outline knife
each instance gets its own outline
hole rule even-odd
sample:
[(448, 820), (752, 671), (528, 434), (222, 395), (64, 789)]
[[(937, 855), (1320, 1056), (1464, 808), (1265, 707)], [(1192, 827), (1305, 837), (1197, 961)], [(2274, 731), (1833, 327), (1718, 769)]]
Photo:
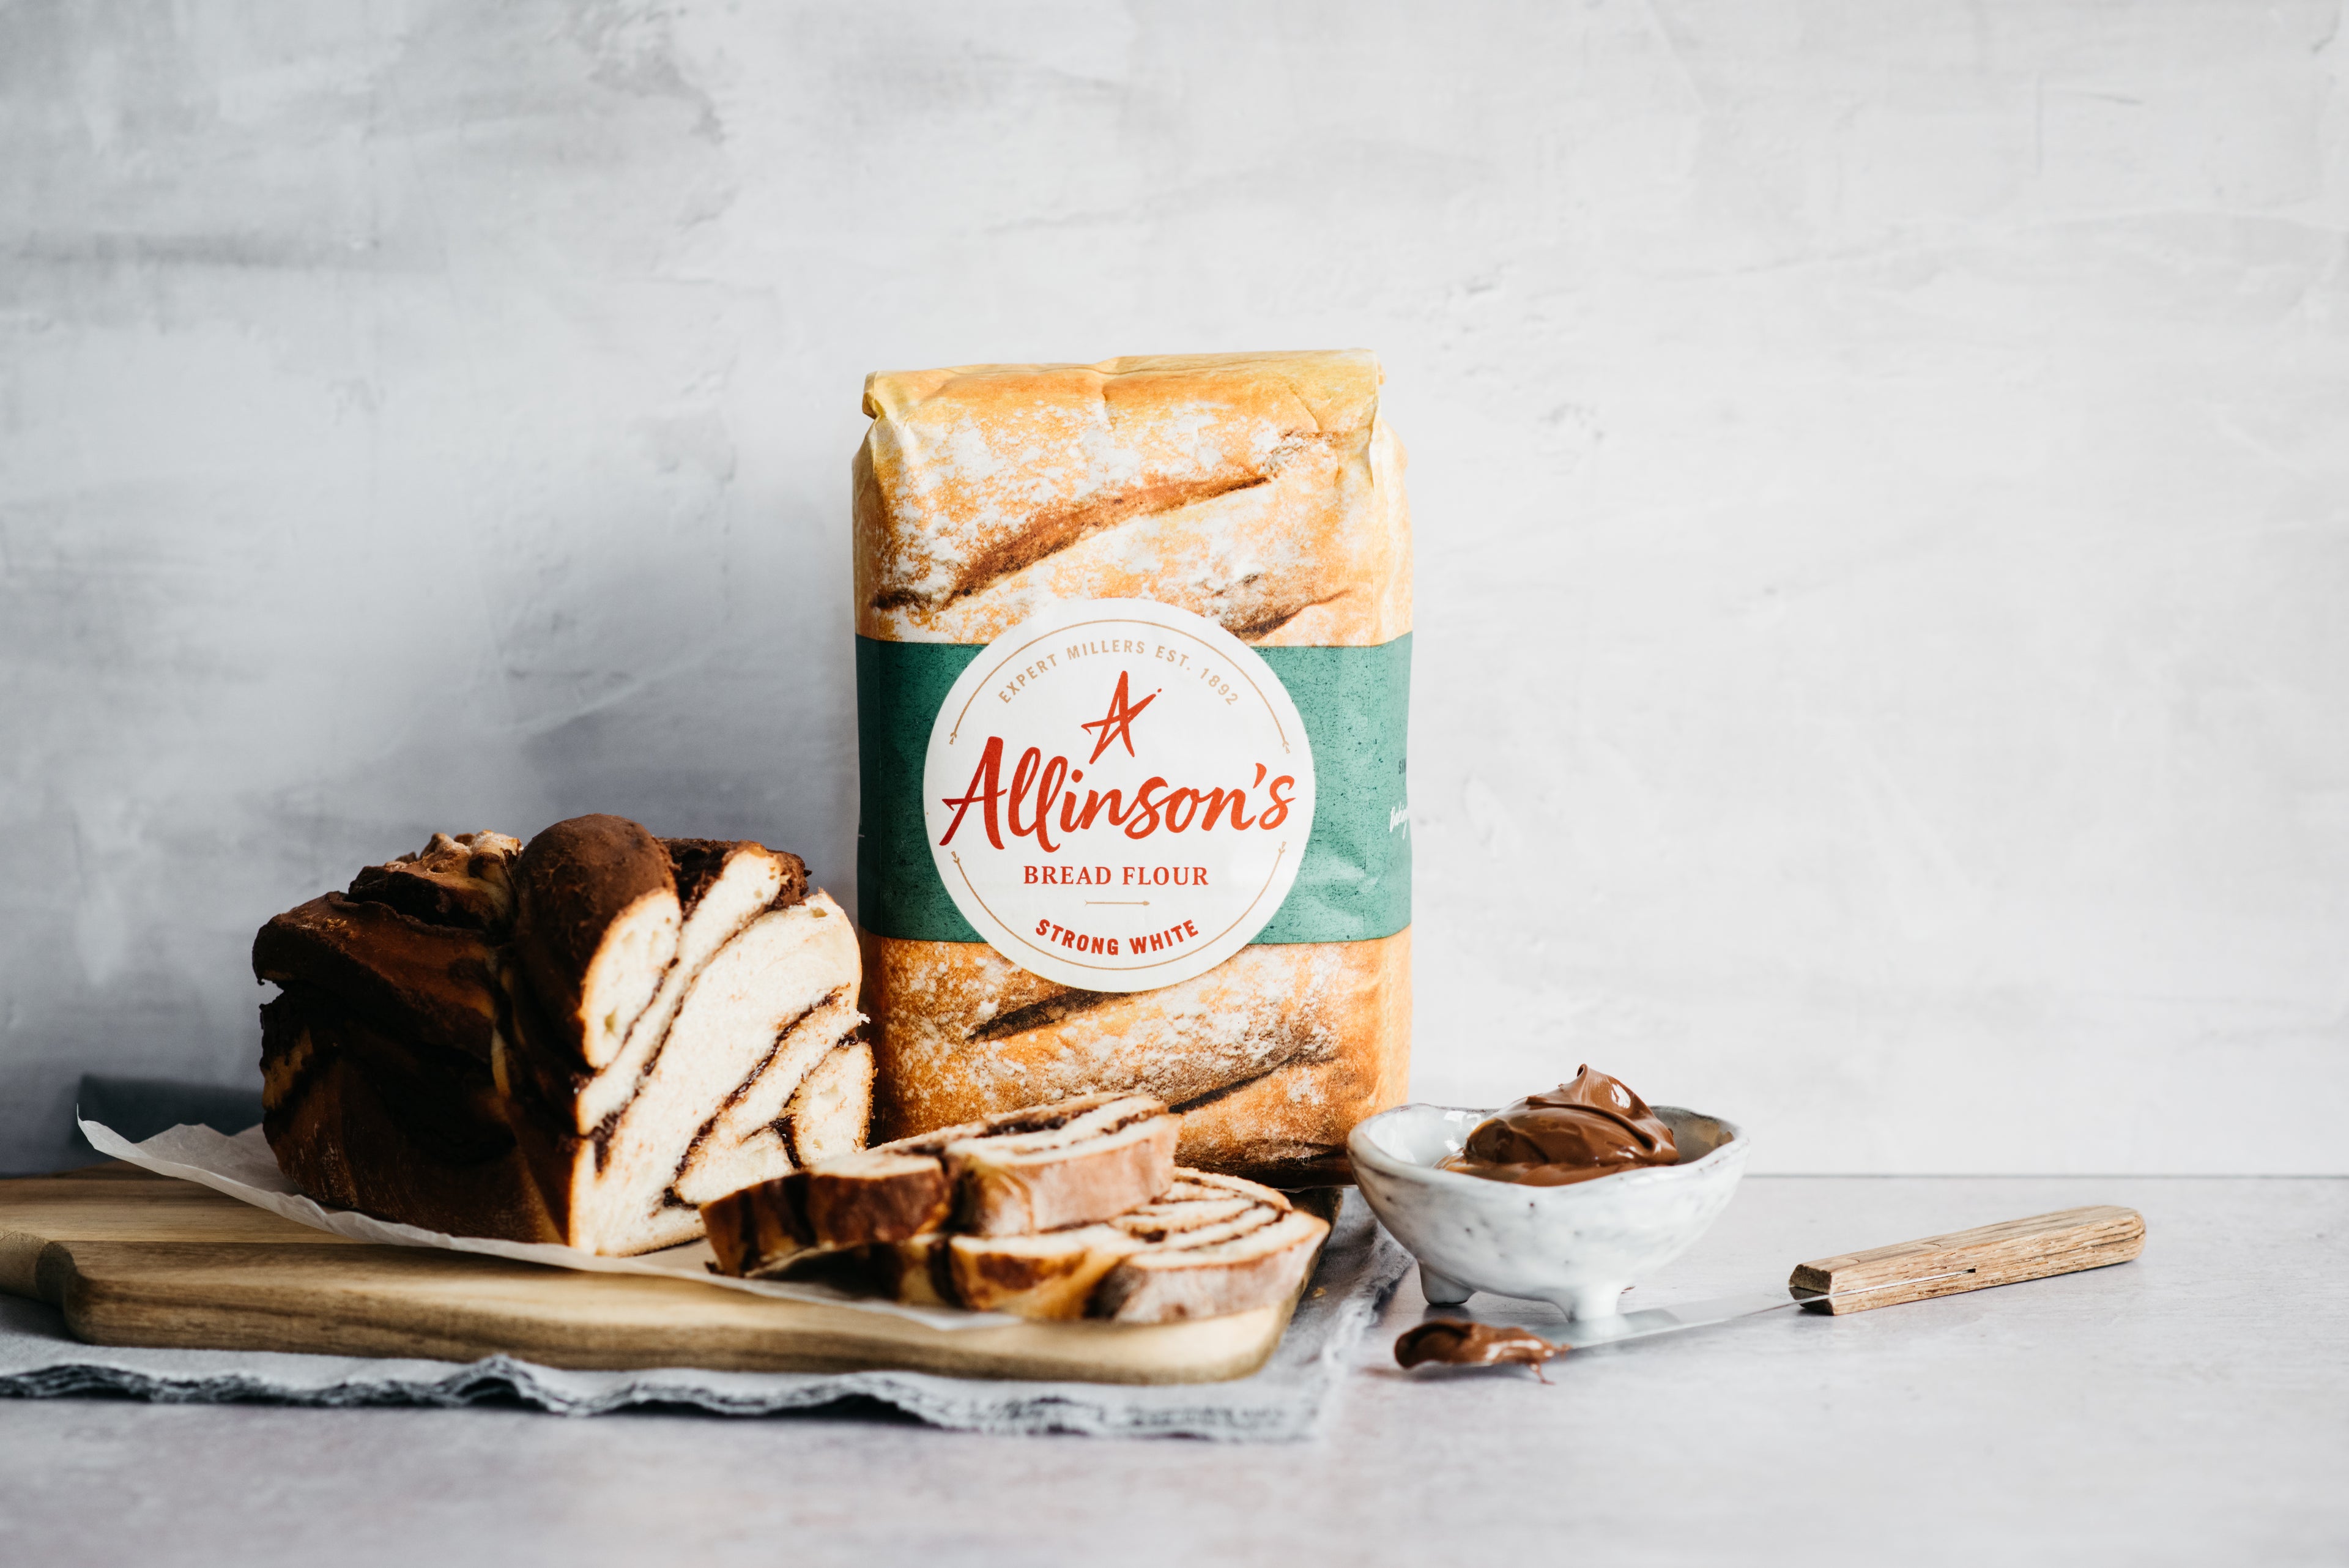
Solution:
[[(1474, 1365), (1510, 1362), (1535, 1365), (1549, 1355), (1645, 1338), (1796, 1308), (1837, 1315), (2122, 1263), (2139, 1256), (2146, 1229), (2137, 1210), (2115, 1206), (2092, 1206), (2027, 1218), (1798, 1263), (1790, 1275), (1786, 1293), (1761, 1293), (1568, 1322), (1561, 1337), (1545, 1342), (1525, 1329), (1485, 1337), (1464, 1356), (1435, 1352), (1404, 1359), (1407, 1343), (1445, 1322), (1437, 1318), (1409, 1331), (1396, 1343), (1397, 1358), (1408, 1366), (1424, 1359)], [(1432, 1346), (1443, 1335), (1422, 1340)]]

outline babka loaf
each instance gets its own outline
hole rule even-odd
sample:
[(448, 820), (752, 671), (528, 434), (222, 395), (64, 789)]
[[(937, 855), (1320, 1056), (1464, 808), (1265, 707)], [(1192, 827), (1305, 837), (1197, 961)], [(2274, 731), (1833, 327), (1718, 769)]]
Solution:
[(524, 846), (500, 834), (436, 835), (424, 851), (361, 872), (346, 893), (326, 895), (271, 920), (255, 939), (254, 973), (284, 992), (263, 1008), (265, 1133), (285, 1174), (320, 1200), (453, 1233), (559, 1242), (618, 1256), (674, 1245), (700, 1234), (699, 1201), (862, 1147), (871, 1103), (873, 1058), (860, 1033), (858, 945), (845, 918), (793, 857), (749, 842), (657, 838), (623, 817), (587, 816), (555, 825)]

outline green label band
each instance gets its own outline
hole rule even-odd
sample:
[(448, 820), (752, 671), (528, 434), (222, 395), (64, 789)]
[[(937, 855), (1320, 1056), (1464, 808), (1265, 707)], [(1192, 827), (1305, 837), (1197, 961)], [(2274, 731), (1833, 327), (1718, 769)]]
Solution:
[[(1405, 769), (1411, 638), (1374, 647), (1278, 647), (1256, 649), (1281, 681), (1305, 721), (1318, 790), (1314, 822), (1296, 882), (1278, 911), (1254, 940), (1260, 944), (1364, 940), (1392, 935), (1411, 923), (1411, 868)], [(922, 794), (925, 760), (935, 719), (951, 686), (983, 649), (980, 646), (880, 641), (856, 638), (861, 810), (857, 868), (861, 924), (877, 934), (899, 939), (976, 942), (983, 940), (956, 907), (938, 875), (926, 837)]]

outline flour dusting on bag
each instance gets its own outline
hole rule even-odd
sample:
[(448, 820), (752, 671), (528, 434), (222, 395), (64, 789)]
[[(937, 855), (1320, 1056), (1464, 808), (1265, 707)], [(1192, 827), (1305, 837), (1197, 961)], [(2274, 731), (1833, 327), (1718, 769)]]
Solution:
[(1343, 1176), (1345, 1134), (1361, 1119), (1403, 1098), (1409, 1048), (1410, 861), (1404, 770), (1411, 613), (1409, 529), (1400, 444), (1377, 415), (1381, 369), (1368, 352), (1129, 358), (1095, 365), (979, 366), (869, 377), (864, 404), (874, 421), (854, 465), (862, 814), (858, 869), (866, 988), (877, 1061), (875, 1140), (1091, 1091), (1146, 1091), (1184, 1112), (1184, 1163), (1299, 1183)]

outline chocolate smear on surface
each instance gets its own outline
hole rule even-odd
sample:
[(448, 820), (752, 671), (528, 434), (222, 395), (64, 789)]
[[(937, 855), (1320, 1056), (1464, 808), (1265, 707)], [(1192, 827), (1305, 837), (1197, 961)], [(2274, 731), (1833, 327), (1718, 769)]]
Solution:
[(1401, 1334), (1394, 1345), (1395, 1359), (1405, 1369), (1423, 1365), (1464, 1367), (1513, 1365), (1529, 1366), (1545, 1381), (1541, 1364), (1567, 1354), (1568, 1346), (1550, 1344), (1528, 1329), (1438, 1318), (1422, 1324)]

